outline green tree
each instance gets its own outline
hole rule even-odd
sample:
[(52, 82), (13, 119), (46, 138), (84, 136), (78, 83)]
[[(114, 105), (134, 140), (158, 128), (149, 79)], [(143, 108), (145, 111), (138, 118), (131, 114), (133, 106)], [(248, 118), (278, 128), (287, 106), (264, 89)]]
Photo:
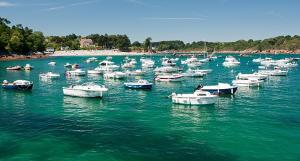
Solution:
[(8, 49), (10, 52), (19, 53), (23, 53), (24, 40), (24, 36), (22, 34), (19, 30), (13, 30), (9, 41), (8, 44)]
[(151, 50), (151, 39), (152, 41), (151, 37), (149, 37), (145, 39), (144, 44), (144, 50), (147, 51)]
[(35, 52), (41, 52), (45, 50), (45, 38), (42, 32), (33, 32), (30, 36), (30, 37), (33, 41), (33, 44), (31, 50)]

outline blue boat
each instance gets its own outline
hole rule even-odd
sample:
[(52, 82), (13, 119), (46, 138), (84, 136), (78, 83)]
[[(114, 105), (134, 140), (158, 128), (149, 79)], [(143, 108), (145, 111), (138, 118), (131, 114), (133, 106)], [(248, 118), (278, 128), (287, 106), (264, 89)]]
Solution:
[(8, 83), (7, 79), (6, 81), (5, 79), (2, 84), (2, 88), (4, 89), (8, 89), (23, 90), (31, 90), (33, 86), (33, 82), (25, 80), (17, 80), (12, 83)]
[(124, 85), (126, 88), (137, 89), (151, 89), (152, 87), (152, 83), (147, 82), (149, 81), (143, 80), (139, 80), (136, 82), (132, 82), (124, 83)]
[(231, 86), (230, 84), (222, 83), (218, 83), (218, 85), (209, 86), (205, 86), (199, 85), (197, 88), (197, 90), (200, 90), (210, 92), (211, 94), (218, 95), (234, 95), (238, 88), (237, 86)]

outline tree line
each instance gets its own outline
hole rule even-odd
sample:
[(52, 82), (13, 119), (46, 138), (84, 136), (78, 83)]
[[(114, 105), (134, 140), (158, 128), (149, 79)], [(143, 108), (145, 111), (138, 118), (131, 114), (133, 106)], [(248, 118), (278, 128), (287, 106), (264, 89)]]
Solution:
[(142, 42), (135, 41), (132, 43), (127, 35), (110, 35), (106, 34), (102, 35), (98, 34), (92, 34), (85, 37), (93, 40), (94, 45), (82, 48), (80, 46), (80, 40), (82, 36), (74, 34), (63, 36), (44, 36), (42, 32), (34, 31), (28, 27), (24, 27), (20, 24), (12, 26), (9, 20), (0, 17), (0, 54), (27, 54), (39, 52), (44, 52), (46, 48), (53, 48), (56, 50), (67, 50), (90, 49), (117, 49), (121, 51), (160, 51), (183, 50), (189, 51), (196, 50), (204, 50), (208, 49), (208, 51), (237, 51), (250, 50), (254, 51), (277, 50), (287, 50), (294, 51), (300, 49), (300, 36), (297, 35), (293, 36), (282, 36), (261, 40), (240, 40), (233, 42), (210, 42), (200, 41), (188, 43), (179, 40), (169, 41), (150, 42), (153, 40), (149, 37)]

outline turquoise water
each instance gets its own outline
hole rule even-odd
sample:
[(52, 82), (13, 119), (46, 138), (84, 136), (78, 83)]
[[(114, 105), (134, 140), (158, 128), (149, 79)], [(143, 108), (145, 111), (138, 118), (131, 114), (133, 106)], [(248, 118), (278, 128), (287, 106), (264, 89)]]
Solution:
[[(72, 79), (68, 79), (62, 75), (65, 70), (63, 66), (66, 62), (78, 63), (86, 69), (96, 67), (97, 63), (85, 64), (84, 60), (88, 57), (68, 57), (18, 61), (0, 62), (0, 81), (6, 79), (10, 81), (18, 79), (24, 79), (34, 81), (34, 86), (32, 92), (24, 92), (0, 90), (0, 160), (111, 160), (115, 161), (124, 160), (217, 160), (225, 160), (232, 161), (239, 160), (300, 161), (300, 107), (299, 103), (300, 79), (300, 72), (299, 67), (290, 70), (287, 77), (271, 77), (262, 88), (240, 88), (234, 97), (220, 97), (216, 105), (196, 107), (173, 105), (171, 101), (167, 96), (173, 92), (182, 93), (190, 93), (199, 83), (212, 85), (221, 82), (231, 82), (238, 72), (251, 72), (257, 70), (257, 65), (252, 63), (252, 59), (258, 56), (240, 58), (241, 66), (232, 69), (224, 68), (221, 64), (224, 60), (224, 56), (202, 67), (213, 69), (212, 73), (203, 78), (189, 79), (181, 83), (156, 83), (151, 91), (128, 90), (123, 87), (123, 81), (103, 80), (103, 76), (89, 76)], [(82, 83), (88, 81), (95, 81), (107, 86), (109, 91), (102, 100), (62, 96), (62, 87), (75, 83)], [(39, 80), (38, 73), (53, 71), (61, 73), (61, 79), (45, 82)], [(27, 62), (36, 67), (31, 72), (20, 71), (6, 71), (5, 67), (12, 65), (25, 65)], [(153, 80), (153, 72), (149, 71), (143, 78)], [(124, 57), (113, 57), (114, 62), (120, 63)], [(53, 67), (46, 65), (50, 61), (56, 61), (57, 65)], [(282, 55), (270, 56), (276, 59), (286, 57)], [(152, 57), (158, 63), (160, 56)], [(140, 57), (135, 57), (138, 61)]]

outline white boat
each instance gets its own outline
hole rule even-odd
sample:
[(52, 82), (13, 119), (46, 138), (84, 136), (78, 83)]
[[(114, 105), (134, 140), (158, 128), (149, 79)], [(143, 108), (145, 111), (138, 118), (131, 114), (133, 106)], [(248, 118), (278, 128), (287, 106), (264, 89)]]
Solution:
[(184, 75), (178, 74), (165, 74), (163, 75), (157, 75), (155, 78), (156, 81), (169, 82), (175, 82), (182, 81), (184, 77), (182, 76)]
[(217, 95), (213, 95), (208, 92), (199, 90), (196, 90), (194, 93), (190, 94), (180, 94), (172, 93), (171, 98), (172, 96), (172, 102), (176, 104), (193, 105), (206, 105), (215, 104), (217, 101), (218, 96)]
[(49, 62), (48, 65), (50, 65), (55, 66), (56, 64), (56, 62)]
[(240, 64), (240, 62), (235, 58), (231, 56), (227, 56), (225, 59), (224, 63), (223, 61), (223, 66), (228, 67), (234, 67)]
[(206, 58), (198, 60), (202, 63), (206, 63), (209, 62), (209, 58)]
[(294, 62), (292, 63), (278, 63), (277, 66), (283, 68), (293, 68), (298, 66), (298, 64)]
[(265, 66), (258, 66), (258, 69), (267, 69), (267, 67)]
[(264, 80), (268, 78), (268, 75), (266, 75), (259, 73), (255, 72), (251, 74), (245, 74), (239, 73), (237, 76), (238, 79), (249, 79), (250, 78), (251, 79), (252, 78), (260, 80)]
[(88, 75), (89, 74), (96, 75), (103, 74), (103, 72), (98, 70), (87, 70)]
[(205, 74), (211, 73), (212, 71), (212, 69), (193, 69), (193, 71), (197, 72), (201, 72)]
[(183, 76), (188, 77), (202, 77), (207, 74), (205, 73), (204, 73), (201, 71), (189, 69), (184, 73), (182, 73)]
[(79, 64), (73, 64), (72, 67), (73, 69), (77, 69), (80, 68)]
[(153, 68), (155, 63), (153, 60), (149, 59), (141, 59), (143, 69), (144, 68)]
[(113, 64), (115, 63), (107, 60), (105, 60), (99, 63), (99, 67), (95, 68), (95, 70), (105, 71), (112, 70), (113, 71), (118, 69), (119, 67), (120, 66)]
[(64, 66), (64, 67), (69, 68), (73, 67), (72, 66), (72, 64), (68, 63), (67, 62)]
[(89, 58), (85, 61), (88, 63), (96, 61), (98, 59), (96, 57), (92, 57), (90, 58)]
[(92, 83), (84, 83), (86, 84), (78, 85), (72, 85), (68, 87), (63, 87), (63, 91), (64, 95), (70, 96), (83, 97), (98, 97), (102, 98), (104, 92), (108, 91), (108, 90), (105, 86), (101, 85), (99, 85)]
[(259, 80), (254, 78), (251, 78), (247, 79), (237, 79), (232, 81), (232, 84), (236, 86), (243, 87), (255, 87), (262, 86), (264, 81), (263, 80)]
[(273, 69), (275, 70), (261, 70), (257, 72), (264, 75), (273, 76), (286, 76), (288, 73), (288, 71), (277, 69)]
[(139, 89), (151, 89), (152, 87), (152, 83), (150, 83), (146, 80), (139, 80), (136, 82), (130, 82), (124, 83), (124, 85), (126, 88)]
[(112, 57), (111, 56), (107, 56), (106, 59), (107, 60), (112, 60)]
[(163, 73), (169, 73), (176, 72), (180, 71), (180, 69), (176, 67), (168, 66), (162, 66), (164, 67), (159, 67), (155, 69), (154, 68), (154, 72)]
[(53, 79), (61, 77), (60, 76), (60, 74), (56, 73), (49, 72), (45, 73), (39, 74), (39, 77), (42, 79)]
[(10, 83), (6, 80), (4, 80), (2, 84), (2, 88), (5, 89), (9, 89), (24, 90), (31, 90), (33, 86), (33, 82), (25, 80), (17, 80), (11, 83)]
[(188, 64), (193, 63), (197, 63), (200, 61), (194, 56), (193, 56), (190, 58), (185, 59), (187, 60), (181, 61), (181, 64)]
[(187, 64), (188, 67), (193, 68), (199, 67), (203, 65), (203, 63), (199, 61), (197, 62), (192, 62)]
[(221, 95), (225, 95), (229, 94), (234, 95), (238, 88), (237, 86), (231, 86), (230, 84), (224, 83), (219, 83), (216, 85), (205, 86), (199, 85), (196, 90), (201, 90), (209, 92), (212, 94)]
[(29, 64), (26, 64), (24, 67), (25, 70), (32, 70), (34, 67)]
[(135, 65), (129, 62), (126, 63), (125, 62), (122, 66), (122, 68), (133, 68), (134, 66)]
[(104, 73), (104, 78), (107, 79), (123, 79), (127, 77), (127, 74), (123, 72), (117, 71), (113, 72), (113, 71), (109, 72)]
[(258, 59), (254, 59), (251, 61), (255, 63), (259, 63), (264, 59), (260, 58), (256, 58)]
[(168, 58), (163, 58), (162, 61), (162, 66), (176, 66), (176, 62), (175, 62)]
[(127, 70), (125, 73), (130, 76), (141, 76), (145, 74), (145, 72), (139, 69), (137, 70), (131, 71)]
[(77, 70), (67, 71), (66, 70), (66, 75), (69, 76), (82, 76), (86, 75), (86, 72), (80, 69), (75, 69)]
[(137, 62), (135, 59), (130, 59), (130, 62), (128, 62), (134, 65), (138, 63)]
[(21, 70), (22, 68), (22, 67), (18, 65), (16, 66), (10, 66), (5, 69), (9, 70)]
[(275, 62), (272, 58), (264, 58), (266, 59), (262, 59), (260, 62), (261, 65), (266, 66), (270, 66), (276, 63)]

